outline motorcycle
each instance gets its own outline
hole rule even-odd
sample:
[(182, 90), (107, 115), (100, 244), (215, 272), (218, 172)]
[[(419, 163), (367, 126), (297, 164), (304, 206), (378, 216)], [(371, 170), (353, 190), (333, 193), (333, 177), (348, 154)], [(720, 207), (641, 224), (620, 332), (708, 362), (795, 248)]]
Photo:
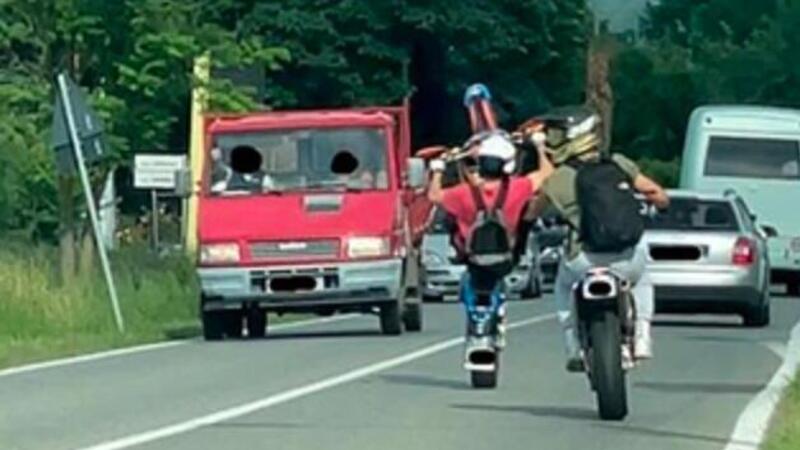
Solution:
[(626, 279), (607, 268), (598, 267), (589, 271), (575, 287), (573, 293), (575, 301), (578, 337), (581, 348), (585, 370), (592, 388), (595, 393), (600, 418), (604, 420), (622, 420), (628, 415), (626, 372), (634, 354), (635, 316), (635, 304), (631, 290), (632, 286)]

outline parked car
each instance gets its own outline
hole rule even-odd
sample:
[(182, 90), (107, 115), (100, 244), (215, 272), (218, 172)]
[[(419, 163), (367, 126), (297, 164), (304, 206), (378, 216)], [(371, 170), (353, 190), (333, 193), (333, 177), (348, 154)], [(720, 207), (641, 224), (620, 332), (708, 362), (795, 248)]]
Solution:
[[(451, 220), (443, 210), (437, 208), (433, 213), (432, 222), (422, 241), (422, 292), (423, 300), (430, 301), (442, 301), (446, 299), (457, 299), (460, 280), (466, 268), (464, 264), (458, 261), (456, 251), (451, 242), (450, 236), (454, 226)], [(540, 297), (543, 283), (541, 271), (538, 262), (538, 241), (531, 235), (526, 244), (526, 251), (511, 274), (506, 277), (507, 292), (512, 296), (526, 299)]]
[(689, 122), (683, 155), (680, 182), (681, 188), (696, 191), (721, 193), (734, 188), (750, 206), (767, 232), (773, 282), (786, 285), (789, 295), (800, 296), (800, 210), (786, 206), (795, 202), (800, 194), (800, 110), (749, 106), (707, 106), (696, 109)]
[(649, 215), (642, 243), (648, 250), (648, 270), (655, 288), (656, 312), (736, 314), (742, 316), (746, 326), (766, 326), (770, 320), (770, 267), (765, 236), (752, 221), (750, 213), (742, 199), (734, 193), (720, 194), (702, 194), (685, 191), (670, 191), (671, 205), (667, 210)]

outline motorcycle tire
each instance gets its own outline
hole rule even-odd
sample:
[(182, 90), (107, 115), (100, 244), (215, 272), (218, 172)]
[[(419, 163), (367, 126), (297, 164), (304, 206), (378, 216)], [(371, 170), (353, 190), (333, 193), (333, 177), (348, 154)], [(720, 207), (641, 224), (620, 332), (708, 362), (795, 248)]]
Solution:
[(625, 372), (622, 367), (621, 354), (621, 329), (619, 317), (613, 311), (607, 311), (597, 316), (590, 324), (589, 331), (592, 345), (591, 352), (591, 367), (593, 382), (595, 389), (599, 415), (602, 420), (617, 421), (624, 419), (628, 412)]
[(470, 374), (472, 387), (476, 389), (491, 389), (496, 388), (497, 384), (499, 366), (496, 366), (495, 370), (490, 372), (482, 371), (471, 371)]

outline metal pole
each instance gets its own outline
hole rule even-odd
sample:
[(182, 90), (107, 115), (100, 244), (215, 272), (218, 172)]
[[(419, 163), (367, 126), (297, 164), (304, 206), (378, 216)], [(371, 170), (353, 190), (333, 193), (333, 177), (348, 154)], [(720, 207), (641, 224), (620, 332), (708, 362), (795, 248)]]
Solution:
[(100, 234), (98, 217), (90, 182), (82, 152), (81, 145), (72, 108), (71, 101), (69, 97), (65, 74), (61, 73), (58, 77), (59, 93), (61, 97), (63, 110), (67, 123), (67, 129), (74, 152), (79, 173), (86, 199), (95, 240), (108, 290), (117, 327), (120, 332), (124, 332), (125, 329), (114, 282), (104, 244)]
[(151, 235), (152, 241), (153, 251), (157, 253), (159, 244), (159, 234), (158, 211), (158, 198), (156, 189), (151, 189)]

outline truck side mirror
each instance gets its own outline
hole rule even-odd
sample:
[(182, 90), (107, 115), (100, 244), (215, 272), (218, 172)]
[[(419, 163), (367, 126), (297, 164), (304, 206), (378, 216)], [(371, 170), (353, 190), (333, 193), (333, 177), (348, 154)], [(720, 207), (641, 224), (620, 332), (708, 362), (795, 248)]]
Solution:
[(415, 189), (419, 189), (425, 187), (426, 177), (426, 168), (425, 161), (421, 158), (412, 158), (414, 157), (408, 159), (407, 168), (407, 181), (410, 188)]
[(186, 198), (192, 195), (192, 186), (191, 171), (188, 169), (181, 169), (175, 172), (175, 183), (174, 194), (181, 198)]
[(774, 238), (778, 236), (778, 232), (777, 232), (776, 228), (773, 227), (769, 225), (763, 225), (762, 224), (761, 229), (763, 231), (767, 238)]

